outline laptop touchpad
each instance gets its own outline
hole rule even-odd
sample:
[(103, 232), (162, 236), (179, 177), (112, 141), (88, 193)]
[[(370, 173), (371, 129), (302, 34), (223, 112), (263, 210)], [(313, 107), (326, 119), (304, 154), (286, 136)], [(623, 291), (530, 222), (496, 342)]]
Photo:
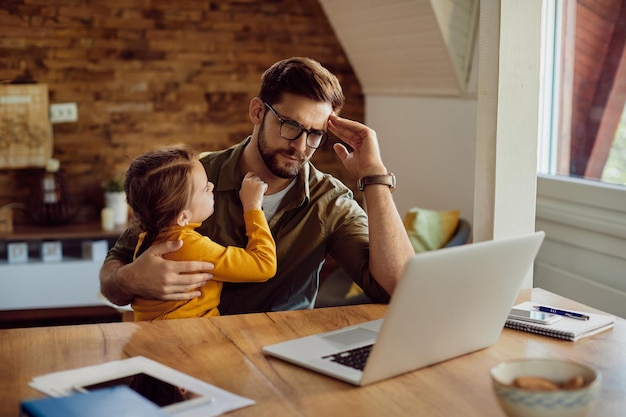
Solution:
[(370, 342), (374, 342), (377, 336), (377, 332), (372, 331), (358, 327), (344, 331), (323, 336), (324, 339), (329, 341), (333, 343), (338, 343), (342, 345), (351, 345), (361, 343), (368, 341)]

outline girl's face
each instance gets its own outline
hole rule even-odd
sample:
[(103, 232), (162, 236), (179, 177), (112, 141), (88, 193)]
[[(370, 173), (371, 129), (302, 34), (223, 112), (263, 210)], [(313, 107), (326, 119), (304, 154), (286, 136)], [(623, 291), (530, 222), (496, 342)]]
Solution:
[(193, 190), (189, 207), (187, 209), (189, 213), (189, 222), (196, 223), (202, 222), (212, 215), (214, 211), (214, 198), (213, 191), (214, 187), (213, 183), (209, 182), (206, 172), (202, 164), (196, 160), (192, 170), (192, 176)]

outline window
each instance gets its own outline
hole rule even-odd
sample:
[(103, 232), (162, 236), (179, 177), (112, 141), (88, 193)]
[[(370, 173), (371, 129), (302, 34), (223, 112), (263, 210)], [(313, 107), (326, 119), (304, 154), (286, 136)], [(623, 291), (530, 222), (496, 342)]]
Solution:
[(622, 113), (613, 144), (612, 146), (602, 174), (602, 181), (617, 184), (626, 185), (626, 108)]
[(543, 2), (546, 7), (544, 33), (544, 78), (541, 118), (539, 174), (570, 176), (601, 181), (626, 186), (626, 118), (623, 114), (626, 100), (626, 2), (619, 0), (558, 0)]

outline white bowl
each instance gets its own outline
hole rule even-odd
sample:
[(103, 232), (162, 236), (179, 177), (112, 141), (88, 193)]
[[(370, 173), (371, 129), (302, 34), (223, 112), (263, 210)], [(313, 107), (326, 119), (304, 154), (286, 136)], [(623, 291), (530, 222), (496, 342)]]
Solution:
[[(503, 362), (491, 368), (490, 373), (495, 394), (501, 407), (509, 417), (582, 417), (586, 415), (595, 401), (600, 384), (601, 374), (596, 370), (588, 366), (567, 360), (547, 359), (523, 359)], [(582, 388), (572, 390), (538, 391), (519, 388), (512, 386), (513, 381), (519, 376), (532, 376), (545, 378), (558, 383), (562, 383), (579, 374), (584, 378), (585, 383)]]

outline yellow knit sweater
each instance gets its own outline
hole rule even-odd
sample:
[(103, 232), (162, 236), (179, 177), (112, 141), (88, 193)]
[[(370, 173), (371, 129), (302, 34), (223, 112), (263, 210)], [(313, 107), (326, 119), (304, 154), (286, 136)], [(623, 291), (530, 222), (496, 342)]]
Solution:
[[(262, 210), (249, 210), (244, 213), (248, 243), (245, 249), (233, 246), (225, 247), (194, 231), (201, 223), (193, 223), (186, 226), (173, 226), (161, 231), (152, 245), (167, 241), (184, 240), (183, 248), (163, 256), (171, 260), (188, 260), (207, 261), (214, 264), (213, 277), (200, 289), (201, 296), (192, 300), (176, 301), (164, 301), (135, 298), (132, 304), (135, 321), (212, 316), (219, 315), (218, 307), (223, 282), (263, 282), (275, 276), (277, 265), (275, 243)], [(135, 256), (143, 241), (146, 233), (141, 233), (136, 247)]]

